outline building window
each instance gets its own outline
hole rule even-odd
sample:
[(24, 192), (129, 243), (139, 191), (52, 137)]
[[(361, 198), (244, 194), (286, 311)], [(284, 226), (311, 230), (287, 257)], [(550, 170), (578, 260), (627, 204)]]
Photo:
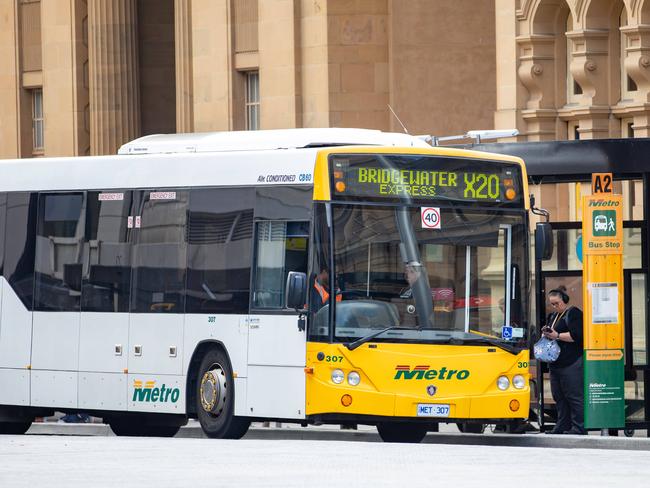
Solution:
[(259, 72), (256, 71), (246, 72), (246, 96), (245, 100), (246, 122), (246, 130), (259, 130), (260, 126), (260, 106), (259, 83)]
[(634, 122), (633, 118), (626, 118), (620, 120), (621, 133), (620, 138), (634, 138)]
[(574, 80), (573, 84), (574, 84), (573, 90), (573, 94), (578, 95), (584, 94), (581, 86)]
[(44, 131), (43, 108), (43, 94), (42, 89), (32, 90), (32, 117), (33, 139), (33, 153), (42, 153), (44, 148)]
[(627, 56), (627, 39), (625, 33), (621, 30), (628, 25), (627, 12), (625, 7), (623, 7), (619, 16), (620, 44), (620, 52), (621, 94), (621, 100), (629, 100), (635, 98), (632, 92), (636, 92), (638, 89), (636, 82), (628, 75), (625, 66), (625, 60)]
[(579, 121), (569, 121), (567, 124), (567, 139), (570, 140), (579, 140), (580, 138), (579, 127)]

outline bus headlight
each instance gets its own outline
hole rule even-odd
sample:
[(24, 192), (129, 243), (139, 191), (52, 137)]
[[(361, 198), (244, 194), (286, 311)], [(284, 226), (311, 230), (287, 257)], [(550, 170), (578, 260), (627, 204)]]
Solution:
[(353, 371), (348, 374), (348, 383), (352, 386), (357, 386), (360, 382), (360, 376), (358, 372), (354, 371)]
[(344, 380), (345, 376), (343, 371), (339, 369), (334, 369), (331, 374), (331, 379), (333, 383), (337, 384), (341, 384)]
[(515, 375), (512, 382), (514, 387), (518, 389), (523, 389), (525, 386), (525, 379), (523, 375)]
[(497, 387), (501, 390), (507, 390), (510, 384), (508, 377), (504, 376), (500, 376), (497, 380)]

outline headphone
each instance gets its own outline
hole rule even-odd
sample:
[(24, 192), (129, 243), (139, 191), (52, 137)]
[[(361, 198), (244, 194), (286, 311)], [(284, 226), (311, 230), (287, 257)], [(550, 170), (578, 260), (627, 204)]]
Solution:
[(560, 289), (554, 289), (549, 292), (549, 294), (556, 294), (560, 296), (564, 304), (568, 304), (570, 300), (570, 298), (567, 293)]

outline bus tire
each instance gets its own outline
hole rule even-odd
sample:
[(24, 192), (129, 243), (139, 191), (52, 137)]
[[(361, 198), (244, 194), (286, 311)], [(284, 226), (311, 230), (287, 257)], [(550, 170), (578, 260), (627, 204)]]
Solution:
[(20, 435), (25, 434), (30, 427), (33, 421), (23, 421), (21, 422), (0, 422), (0, 434), (11, 435)]
[(196, 390), (196, 410), (198, 420), (206, 436), (211, 438), (232, 439), (239, 439), (245, 435), (250, 425), (250, 419), (243, 417), (234, 416), (234, 378), (228, 355), (220, 348), (213, 348), (208, 350), (202, 359), (197, 373)]
[(116, 436), (151, 437), (174, 437), (180, 429), (180, 425), (149, 424), (134, 418), (129, 418), (127, 419), (113, 419), (108, 422), (111, 429)]
[(427, 428), (423, 425), (408, 423), (389, 422), (376, 424), (379, 435), (384, 442), (397, 443), (419, 443), (423, 440), (427, 433)]

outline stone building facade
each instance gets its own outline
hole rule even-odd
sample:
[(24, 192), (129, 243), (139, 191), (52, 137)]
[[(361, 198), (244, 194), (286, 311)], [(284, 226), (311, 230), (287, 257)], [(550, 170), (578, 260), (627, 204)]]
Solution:
[[(403, 123), (410, 132), (443, 135), (463, 133), (471, 129), (518, 128), (520, 141), (650, 136), (650, 0), (78, 0), (3, 0), (0, 4), (0, 58), (5, 61), (0, 77), (0, 158), (114, 153), (122, 143), (145, 134), (161, 133), (306, 127), (361, 127), (401, 131)], [(535, 188), (538, 198), (558, 220), (579, 220), (579, 196), (589, 188), (568, 184)], [(629, 219), (641, 219), (641, 183), (618, 184), (629, 203)]]
[(650, 93), (650, 2), (644, 0), (496, 0), (497, 72), (497, 106), (495, 122), (498, 127), (518, 127), (524, 140), (591, 139), (609, 137), (647, 137), (650, 133), (650, 113), (648, 105)]
[(1, 0), (0, 5), (0, 54), (4, 67), (0, 76), (0, 102), (4, 111), (0, 123), (0, 158), (114, 153), (121, 144), (139, 136), (154, 133), (307, 127), (361, 127), (402, 131), (401, 123), (390, 113), (389, 104), (411, 133), (449, 134), (493, 127), (497, 96), (494, 60), (496, 55), (495, 4), (490, 0), (175, 0)]
[[(495, 128), (517, 127), (520, 133), (518, 140), (530, 141), (588, 139), (650, 136), (650, 0), (495, 0), (497, 101)], [(588, 185), (565, 184), (536, 187), (539, 199), (558, 221), (580, 219), (579, 196), (591, 190)], [(624, 194), (627, 219), (642, 220), (642, 186), (640, 181), (617, 184), (616, 190)]]

